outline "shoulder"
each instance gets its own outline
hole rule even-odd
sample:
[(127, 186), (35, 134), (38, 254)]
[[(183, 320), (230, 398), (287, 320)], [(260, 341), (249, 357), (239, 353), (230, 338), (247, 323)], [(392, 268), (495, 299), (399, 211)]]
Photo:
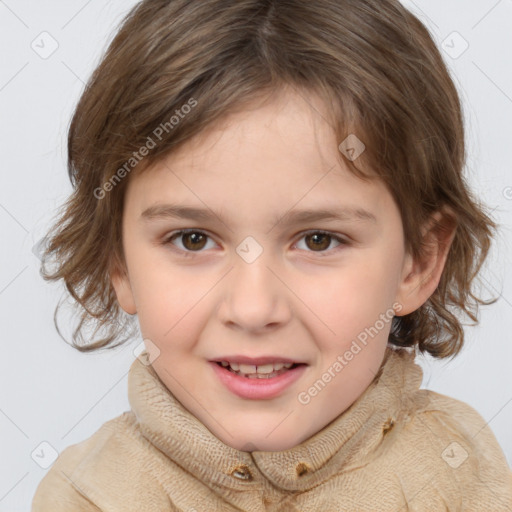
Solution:
[(55, 466), (49, 470), (39, 484), (33, 497), (31, 509), (32, 512), (64, 512), (70, 510), (78, 512), (99, 512), (101, 509), (97, 507), (72, 479), (69, 478), (65, 470), (59, 469)]
[(32, 502), (32, 512), (60, 511), (69, 510), (88, 512), (116, 509), (121, 503), (128, 507), (133, 505), (132, 499), (152, 491), (147, 487), (149, 478), (145, 479), (141, 477), (148, 470), (147, 466), (154, 462), (152, 451), (157, 451), (139, 432), (137, 420), (132, 412), (126, 412), (121, 415), (105, 423), (91, 436), (85, 440), (64, 449), (38, 486)]
[[(512, 510), (512, 474), (503, 452), (488, 423), (474, 408), (462, 401), (425, 389), (418, 389), (403, 398), (397, 425), (396, 439), (400, 439), (400, 443), (393, 443), (400, 448), (402, 469), (408, 468), (412, 477), (421, 476), (421, 484), (415, 488), (416, 500), (421, 496), (427, 501), (437, 499), (436, 503), (449, 504), (448, 510), (481, 510), (508, 511)], [(408, 481), (406, 472), (401, 472), (404, 483)], [(406, 483), (403, 494), (407, 496)]]
[[(478, 467), (483, 468), (488, 465), (502, 470), (508, 478), (511, 474), (505, 456), (488, 422), (475, 409), (465, 402), (430, 390), (422, 389), (416, 393), (420, 403), (425, 404), (416, 412), (424, 423), (425, 428), (429, 428), (443, 440), (458, 443), (466, 450), (468, 460), (480, 463)], [(449, 450), (443, 454), (443, 460), (450, 457)]]

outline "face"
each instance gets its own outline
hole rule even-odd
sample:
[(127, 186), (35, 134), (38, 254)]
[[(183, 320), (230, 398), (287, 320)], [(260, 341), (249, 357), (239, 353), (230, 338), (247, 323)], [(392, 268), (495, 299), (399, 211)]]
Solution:
[[(405, 284), (413, 263), (405, 251), (401, 216), (389, 192), (380, 181), (364, 182), (345, 169), (334, 134), (326, 122), (327, 114), (317, 98), (307, 100), (288, 91), (268, 104), (229, 117), (226, 122), (189, 143), (164, 161), (131, 178), (126, 193), (122, 230), (127, 274), (113, 278), (118, 300), (127, 313), (136, 313), (145, 342), (160, 352), (151, 365), (173, 395), (219, 439), (233, 448), (278, 451), (294, 447), (317, 433), (348, 408), (370, 384), (383, 360), (393, 313), (417, 307), (408, 303)], [(233, 372), (245, 360), (246, 365), (239, 368), (244, 374), (270, 372), (266, 378), (248, 377)], [(280, 361), (294, 364), (289, 368), (271, 364)], [(227, 369), (221, 362), (233, 363)]]

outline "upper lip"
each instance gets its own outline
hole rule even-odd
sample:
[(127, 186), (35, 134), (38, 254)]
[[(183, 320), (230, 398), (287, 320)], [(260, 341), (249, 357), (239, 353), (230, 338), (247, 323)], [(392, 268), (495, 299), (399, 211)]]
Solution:
[(241, 355), (234, 355), (230, 356), (223, 356), (212, 360), (213, 362), (217, 362), (226, 361), (232, 363), (244, 364), (257, 366), (262, 365), (273, 363), (280, 363), (303, 364), (307, 364), (296, 360), (284, 357), (278, 356), (263, 356), (254, 358)]

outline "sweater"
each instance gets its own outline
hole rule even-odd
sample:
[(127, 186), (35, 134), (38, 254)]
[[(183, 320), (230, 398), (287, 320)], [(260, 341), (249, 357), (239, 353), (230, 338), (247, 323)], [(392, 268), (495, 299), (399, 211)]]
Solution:
[(128, 396), (131, 410), (107, 422), (89, 438), (64, 449), (38, 486), (32, 502), (32, 512), (143, 512), (147, 511), (204, 512), (354, 512), (429, 512), (438, 511), (491, 512), (512, 511), (512, 474), (502, 450), (488, 424), (473, 408), (463, 402), (420, 387), (423, 373), (412, 351), (388, 346), (380, 369), (371, 383), (351, 406), (316, 434), (291, 449), (275, 452), (239, 451), (221, 442), (171, 394), (150, 365), (135, 359), (128, 372)]

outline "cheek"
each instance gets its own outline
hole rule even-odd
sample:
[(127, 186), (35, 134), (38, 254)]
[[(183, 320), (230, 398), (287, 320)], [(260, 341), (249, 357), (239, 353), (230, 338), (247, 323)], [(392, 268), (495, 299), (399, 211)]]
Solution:
[(175, 348), (181, 344), (186, 345), (203, 323), (200, 317), (206, 306), (208, 292), (214, 287), (215, 281), (206, 275), (202, 277), (193, 271), (193, 267), (177, 269), (171, 269), (169, 264), (154, 261), (150, 264), (146, 260), (135, 268), (138, 269), (131, 274), (132, 287), (136, 302), (138, 319), (143, 336), (152, 340), (163, 350), (171, 343)]
[(368, 302), (369, 306), (373, 305), (380, 309), (384, 308), (381, 312), (388, 308), (393, 302), (398, 288), (402, 253), (393, 246), (390, 235), (388, 243), (376, 245), (373, 249), (368, 251), (360, 256), (350, 270), (348, 278), (352, 287), (352, 292), (358, 300)]
[(334, 335), (338, 341), (350, 341), (366, 328), (371, 326), (379, 319), (381, 314), (388, 312), (393, 303), (396, 291), (396, 271), (380, 258), (360, 257), (357, 262), (353, 262), (330, 272), (323, 277), (317, 276), (314, 280), (309, 280), (298, 288), (297, 294), (302, 300), (306, 307), (304, 314), (310, 317), (316, 333), (324, 332), (324, 335), (317, 337), (325, 339)]

